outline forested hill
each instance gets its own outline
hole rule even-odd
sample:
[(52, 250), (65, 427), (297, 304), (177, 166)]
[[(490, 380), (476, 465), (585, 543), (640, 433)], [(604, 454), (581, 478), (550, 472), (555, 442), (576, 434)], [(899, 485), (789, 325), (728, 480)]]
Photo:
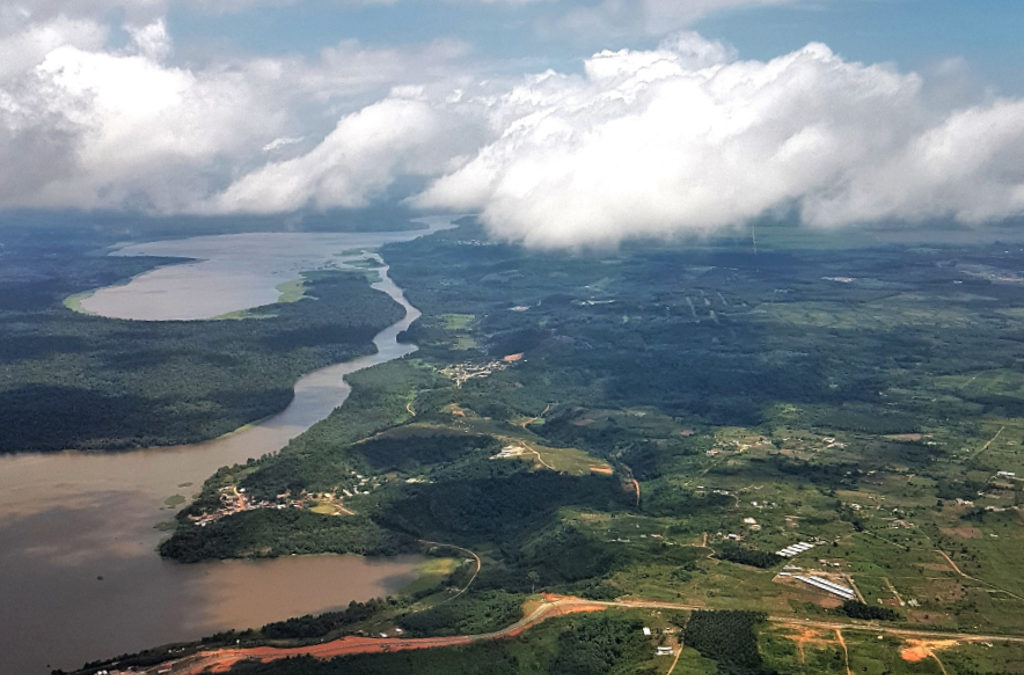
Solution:
[(0, 428), (4, 429), (0, 452), (47, 451), (69, 448), (118, 449), (194, 442), (212, 438), (283, 409), (292, 399), (294, 382), (305, 372), (373, 350), (372, 336), (401, 317), (403, 309), (383, 293), (371, 289), (363, 274), (342, 272), (318, 273), (305, 277), (307, 297), (296, 302), (269, 305), (253, 312), (263, 318), (237, 321), (150, 322), (117, 320), (78, 314), (61, 305), (67, 295), (120, 281), (167, 261), (162, 259), (109, 257), (99, 254), (103, 242), (90, 235), (38, 232), (31, 237), (4, 237), (0, 257)]

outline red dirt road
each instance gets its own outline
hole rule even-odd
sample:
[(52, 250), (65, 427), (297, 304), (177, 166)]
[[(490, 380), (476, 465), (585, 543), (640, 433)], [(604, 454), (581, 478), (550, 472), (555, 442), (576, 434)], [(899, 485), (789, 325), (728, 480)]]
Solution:
[[(575, 597), (544, 594), (544, 600), (519, 621), (499, 631), (483, 634), (433, 638), (374, 638), (350, 636), (322, 644), (291, 648), (258, 647), (241, 649), (225, 649), (202, 652), (170, 663), (166, 662), (140, 672), (154, 675), (159, 672), (177, 675), (194, 675), (226, 672), (237, 662), (247, 659), (267, 662), (292, 656), (306, 655), (325, 660), (339, 656), (467, 645), (475, 642), (513, 637), (549, 618), (577, 613), (596, 612), (611, 608), (636, 609), (658, 609), (690, 611), (707, 608), (702, 606), (671, 602), (639, 599), (612, 601), (590, 601)], [(856, 631), (891, 635), (906, 640), (948, 640), (970, 642), (990, 642), (1005, 641), (1024, 644), (1024, 635), (991, 635), (912, 629), (882, 626), (868, 622), (810, 620), (789, 616), (768, 616), (770, 622), (799, 629), (807, 629)]]
[[(547, 619), (570, 614), (601, 611), (607, 609), (608, 605), (571, 597), (545, 594), (545, 601), (521, 620), (501, 630), (487, 634), (426, 638), (378, 638), (351, 636), (316, 645), (288, 648), (260, 647), (206, 651), (170, 664), (173, 675), (198, 675), (205, 672), (222, 673), (229, 671), (232, 666), (242, 660), (266, 662), (302, 655), (325, 660), (347, 655), (380, 653), (467, 645), (479, 641), (512, 637)], [(167, 668), (169, 664), (163, 663), (158, 668)]]

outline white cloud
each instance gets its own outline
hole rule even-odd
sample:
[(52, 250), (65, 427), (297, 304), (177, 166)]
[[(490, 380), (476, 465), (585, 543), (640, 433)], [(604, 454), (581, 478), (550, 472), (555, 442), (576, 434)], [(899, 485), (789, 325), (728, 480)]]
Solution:
[(969, 225), (1024, 214), (1024, 166), (1019, 159), (1024, 156), (1024, 100), (1001, 100), (989, 104), (954, 112), (940, 123), (916, 134), (906, 143), (876, 163), (855, 165), (847, 171), (839, 189), (816, 191), (804, 200), (804, 217), (812, 224), (841, 225), (853, 222), (898, 219), (911, 222), (949, 216)]
[(297, 61), (288, 62), (298, 84), (305, 92), (323, 102), (340, 96), (349, 96), (354, 93), (363, 93), (402, 84), (420, 86), (422, 82), (451, 81), (457, 71), (453, 66), (464, 61), (472, 52), (468, 44), (459, 41), (441, 39), (422, 45), (411, 45), (401, 48), (368, 46), (355, 40), (344, 40), (333, 46), (320, 51), (319, 60), (313, 64)]
[(60, 16), (51, 20), (26, 26), (21, 30), (0, 38), (0, 84), (27, 71), (41, 62), (49, 52), (59, 47), (68, 45), (89, 50), (101, 48), (107, 42), (109, 30), (105, 26), (91, 20), (83, 19), (70, 19)]
[(174, 66), (167, 61), (173, 45), (163, 18), (123, 25), (126, 43), (110, 47), (110, 27), (87, 20), (65, 18), (44, 2), (23, 12), (0, 8), (0, 22), (27, 22), (28, 28), (0, 40), (0, 159), (19, 170), (0, 174), (0, 208), (27, 207), (139, 208), (167, 212), (191, 210), (267, 159), (280, 159), (309, 148), (308, 144), (280, 140), (321, 136), (338, 118), (381, 97), (398, 84), (421, 92), (433, 87), (448, 92), (459, 80), (458, 72), (469, 51), (466, 45), (449, 39), (406, 48), (370, 48), (353, 41), (342, 42), (313, 57), (229, 57), (208, 65)]
[(651, 51), (602, 52), (587, 62), (584, 77), (570, 77), (549, 73), (532, 78), (489, 102), (494, 137), (469, 163), (437, 180), (414, 202), (421, 207), (480, 211), (483, 221), (499, 236), (543, 247), (613, 244), (630, 237), (704, 233), (737, 226), (772, 209), (796, 205), (809, 225), (832, 226), (868, 221), (951, 217), (969, 224), (1024, 213), (1024, 170), (1018, 159), (1024, 150), (1024, 102), (1006, 100), (955, 110), (930, 107), (919, 75), (899, 73), (889, 67), (846, 62), (818, 43), (767, 62), (734, 60), (727, 49), (689, 34)]
[(304, 140), (304, 137), (279, 137), (266, 144), (261, 149), (263, 152), (268, 153), (293, 145), (300, 143)]
[[(208, 65), (176, 63), (163, 14), (170, 0), (83, 0), (80, 4), (41, 0), (0, 6), (0, 157), (11, 170), (0, 172), (0, 206), (142, 208), (164, 212), (269, 212), (364, 205), (385, 194), (404, 177), (417, 177), (429, 185), (412, 203), (424, 208), (475, 210), (498, 236), (546, 247), (612, 244), (630, 237), (701, 233), (734, 227), (775, 208), (796, 208), (809, 225), (832, 227), (867, 221), (951, 218), (970, 224), (1024, 214), (1024, 99), (997, 99), (974, 86), (964, 63), (953, 59), (925, 76), (845, 60), (818, 43), (768, 61), (741, 61), (731, 46), (679, 32), (654, 49), (601, 51), (587, 60), (580, 75), (548, 71), (507, 81), (485, 80), (468, 44), (450, 40), (393, 48), (344, 40), (312, 57), (224, 57)], [(589, 7), (589, 16), (629, 32), (653, 34), (724, 7), (775, 3), (771, 0), (641, 0), (631, 3), (604, 0)], [(116, 26), (90, 17), (117, 16)]]
[(398, 175), (436, 175), (448, 168), (452, 152), (459, 143), (455, 135), (461, 132), (456, 121), (422, 100), (392, 97), (369, 106), (340, 120), (334, 130), (316, 148), (301, 156), (285, 161), (270, 163), (238, 180), (201, 210), (217, 212), (245, 212), (268, 213), (290, 211), (312, 206), (320, 208), (365, 206), (389, 187)]
[(120, 16), (123, 22), (130, 25), (146, 25), (164, 16), (170, 0), (76, 0), (72, 3), (65, 0), (5, 0), (0, 10), (0, 35), (11, 35), (29, 29), (35, 25), (62, 20), (82, 20), (101, 23), (107, 18), (116, 15)]
[(131, 37), (132, 43), (136, 52), (154, 61), (163, 61), (170, 53), (172, 48), (171, 39), (167, 32), (165, 21), (161, 18), (142, 26), (126, 25), (125, 29)]
[(207, 173), (221, 157), (245, 155), (254, 137), (275, 135), (284, 120), (279, 112), (262, 105), (251, 79), (239, 72), (196, 72), (163, 66), (144, 55), (84, 51), (70, 45), (53, 49), (37, 67), (0, 92), (0, 127), (6, 140), (3, 154), (17, 152), (19, 147), (34, 147), (51, 158), (50, 172), (40, 171), (27, 191), (26, 178), (0, 192), (0, 203), (8, 206), (85, 207), (132, 205), (160, 210), (180, 209), (209, 190)]

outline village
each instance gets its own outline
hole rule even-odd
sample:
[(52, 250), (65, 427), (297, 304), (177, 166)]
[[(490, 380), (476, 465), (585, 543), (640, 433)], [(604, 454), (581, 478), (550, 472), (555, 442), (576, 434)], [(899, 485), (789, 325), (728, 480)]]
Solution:
[(219, 498), (220, 506), (215, 511), (187, 517), (198, 527), (205, 527), (214, 522), (232, 514), (262, 509), (284, 510), (290, 508), (303, 509), (329, 516), (354, 515), (354, 511), (344, 505), (344, 501), (361, 495), (368, 495), (387, 481), (385, 476), (365, 476), (352, 471), (351, 475), (352, 483), (349, 487), (335, 487), (334, 491), (314, 492), (307, 492), (303, 490), (294, 496), (289, 490), (277, 495), (274, 500), (253, 498), (244, 487), (240, 488), (234, 484), (225, 486), (219, 489)]
[(483, 364), (459, 363), (444, 367), (440, 372), (454, 382), (457, 388), (461, 388), (466, 381), (476, 378), (485, 378), (495, 373), (506, 369), (512, 364), (519, 362), (524, 358), (522, 353), (505, 355), (501, 360), (495, 360)]

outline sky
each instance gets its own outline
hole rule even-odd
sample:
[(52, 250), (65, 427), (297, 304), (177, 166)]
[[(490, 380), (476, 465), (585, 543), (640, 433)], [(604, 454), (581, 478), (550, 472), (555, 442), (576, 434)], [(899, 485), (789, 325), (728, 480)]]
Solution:
[(158, 214), (286, 214), (309, 210), (354, 209), (397, 200), (415, 211), (475, 213), (496, 236), (543, 249), (615, 244), (628, 238), (715, 233), (780, 213), (817, 228), (947, 221), (974, 228), (1020, 216), (1024, 209), (1024, 56), (1024, 3), (1014, 0), (337, 0), (7, 0), (0, 8), (0, 209), (97, 209)]

